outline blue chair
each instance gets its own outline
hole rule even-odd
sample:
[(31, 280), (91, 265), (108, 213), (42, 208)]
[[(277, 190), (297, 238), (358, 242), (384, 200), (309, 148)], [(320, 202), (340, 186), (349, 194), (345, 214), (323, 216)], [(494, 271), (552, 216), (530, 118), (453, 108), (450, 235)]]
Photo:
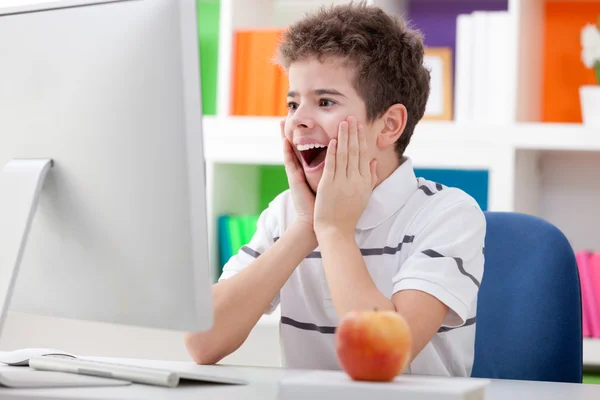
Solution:
[(553, 225), (539, 218), (524, 214), (504, 212), (485, 212), (487, 224), (487, 233), (485, 241), (485, 268), (478, 299), (474, 364), (472, 377), (582, 383), (582, 328), (580, 282), (574, 251), (564, 234)]

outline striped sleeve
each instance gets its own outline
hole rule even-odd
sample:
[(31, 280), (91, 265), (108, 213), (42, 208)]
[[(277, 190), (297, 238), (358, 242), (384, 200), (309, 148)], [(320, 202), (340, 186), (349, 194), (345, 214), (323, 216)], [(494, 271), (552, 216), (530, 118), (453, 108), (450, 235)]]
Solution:
[(473, 200), (458, 200), (453, 196), (454, 200), (444, 201), (428, 211), (431, 216), (423, 227), (416, 232), (410, 253), (393, 278), (393, 293), (407, 289), (418, 290), (431, 294), (451, 309), (442, 325), (448, 327), (463, 326), (477, 311), (472, 309), (475, 304), (483, 274), (484, 262), (483, 250), (486, 230), (485, 216)]
[[(274, 243), (273, 235), (274, 217), (275, 213), (273, 202), (268, 208), (263, 211), (259, 217), (255, 233), (249, 243), (245, 244), (236, 254), (232, 256), (224, 266), (219, 281), (233, 277), (239, 272), (249, 265)], [(265, 313), (270, 314), (279, 306), (280, 297), (279, 293), (273, 300)]]

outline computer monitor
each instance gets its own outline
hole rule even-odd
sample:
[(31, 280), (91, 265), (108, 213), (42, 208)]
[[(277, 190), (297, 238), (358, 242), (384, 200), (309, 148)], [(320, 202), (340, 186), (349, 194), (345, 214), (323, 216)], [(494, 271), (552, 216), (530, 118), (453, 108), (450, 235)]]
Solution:
[(3, 8), (0, 1), (0, 181), (0, 324), (4, 320), (8, 309), (26, 313), (181, 331), (206, 330), (213, 324), (208, 247), (196, 0), (69, 0), (40, 2), (36, 4)]

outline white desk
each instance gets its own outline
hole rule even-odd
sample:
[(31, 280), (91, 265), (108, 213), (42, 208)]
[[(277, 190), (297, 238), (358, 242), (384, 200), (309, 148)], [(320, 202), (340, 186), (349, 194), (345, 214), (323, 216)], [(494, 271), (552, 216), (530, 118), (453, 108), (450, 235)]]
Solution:
[[(251, 384), (242, 386), (184, 383), (176, 388), (165, 388), (142, 385), (135, 385), (120, 387), (52, 389), (0, 389), (0, 399), (83, 399), (144, 399), (201, 400), (205, 399), (232, 400), (276, 400), (278, 379), (299, 374), (307, 371), (286, 369), (253, 367), (201, 366), (186, 362), (169, 362), (142, 360), (129, 360), (119, 359), (114, 361), (142, 365), (172, 368), (178, 370), (199, 370), (216, 375), (235, 376), (246, 380)], [(501, 380), (493, 380), (486, 390), (486, 400), (530, 400), (534, 399), (555, 400), (600, 400), (600, 385), (591, 385)]]

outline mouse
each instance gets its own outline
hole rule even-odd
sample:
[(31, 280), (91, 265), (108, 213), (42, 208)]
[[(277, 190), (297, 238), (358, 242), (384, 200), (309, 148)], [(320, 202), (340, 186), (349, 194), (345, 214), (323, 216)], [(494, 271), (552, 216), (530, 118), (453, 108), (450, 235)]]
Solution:
[(77, 357), (74, 355), (60, 350), (49, 348), (23, 348), (16, 350), (0, 353), (0, 363), (12, 366), (29, 366), (29, 358), (51, 355), (58, 355), (73, 358)]

